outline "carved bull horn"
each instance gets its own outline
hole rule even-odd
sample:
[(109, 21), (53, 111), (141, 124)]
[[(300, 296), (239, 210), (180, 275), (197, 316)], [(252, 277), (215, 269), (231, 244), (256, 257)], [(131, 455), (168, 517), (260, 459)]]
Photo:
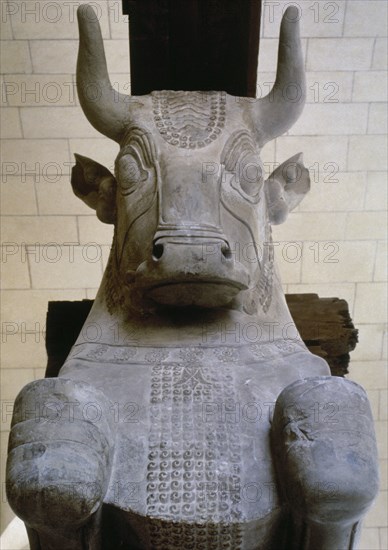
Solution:
[(80, 39), (77, 66), (77, 90), (82, 108), (90, 123), (101, 133), (119, 143), (129, 122), (129, 96), (117, 92), (113, 89), (108, 74), (106, 60), (101, 31), (97, 15), (90, 5), (83, 5), (78, 8), (78, 18)]
[(289, 6), (285, 12), (281, 24), (278, 53), (278, 61), (275, 85), (267, 96), (252, 104), (255, 111), (253, 115), (256, 119), (257, 130), (259, 134), (259, 142), (261, 146), (286, 132), (299, 117), (303, 109), (306, 97), (306, 87), (304, 65), (299, 29), (300, 12), (296, 6)]

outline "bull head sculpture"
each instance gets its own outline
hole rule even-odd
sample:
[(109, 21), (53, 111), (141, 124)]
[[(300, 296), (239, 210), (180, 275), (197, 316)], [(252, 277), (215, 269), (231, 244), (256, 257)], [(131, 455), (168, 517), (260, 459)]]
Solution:
[[(299, 33), (297, 8), (289, 7), (285, 13), (281, 27), (277, 76), (273, 89), (266, 97), (253, 101), (218, 92), (155, 92), (145, 96), (132, 97), (114, 92), (109, 79), (99, 22), (90, 5), (79, 9), (80, 45), (77, 69), (77, 84), (80, 101), (87, 118), (96, 129), (121, 145), (114, 176), (105, 167), (77, 154), (77, 163), (73, 170), (72, 183), (75, 193), (94, 209), (102, 222), (115, 224), (115, 237), (106, 280), (106, 291), (109, 309), (120, 307), (144, 310), (154, 305), (215, 307), (231, 304), (253, 314), (260, 303), (265, 311), (270, 307), (273, 263), (270, 224), (282, 223), (309, 189), (309, 176), (299, 154), (282, 165), (265, 182), (260, 150), (267, 142), (288, 130), (301, 113), (305, 100), (305, 78)], [(236, 254), (236, 243), (254, 248), (251, 254)]]

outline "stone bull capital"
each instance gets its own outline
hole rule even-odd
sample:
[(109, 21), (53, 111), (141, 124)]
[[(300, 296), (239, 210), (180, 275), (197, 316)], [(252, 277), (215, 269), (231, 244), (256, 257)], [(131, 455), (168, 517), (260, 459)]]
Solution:
[[(287, 8), (281, 26), (276, 83), (268, 97), (250, 102), (221, 92), (158, 91), (134, 98), (113, 91), (108, 74), (99, 23), (91, 6), (81, 6), (78, 11), (80, 33), (77, 84), (81, 106), (92, 126), (121, 146), (113, 173), (93, 160), (77, 154), (71, 182), (75, 194), (95, 211), (100, 221), (114, 225), (115, 231), (108, 266), (92, 310), (58, 377), (35, 381), (23, 388), (16, 401), (7, 462), (7, 497), (16, 514), (26, 522), (32, 550), (182, 550), (189, 549), (270, 550), (355, 548), (362, 518), (376, 495), (378, 483), (376, 448), (369, 402), (362, 388), (349, 381), (332, 377), (325, 361), (311, 354), (298, 336), (284, 337), (284, 328), (292, 324), (275, 263), (271, 226), (283, 223), (309, 190), (310, 178), (300, 153), (287, 160), (266, 178), (260, 152), (265, 143), (287, 131), (300, 115), (305, 101), (305, 80), (296, 7)], [(98, 328), (98, 340), (88, 338), (88, 327)], [(285, 90), (297, 90), (291, 97)]]

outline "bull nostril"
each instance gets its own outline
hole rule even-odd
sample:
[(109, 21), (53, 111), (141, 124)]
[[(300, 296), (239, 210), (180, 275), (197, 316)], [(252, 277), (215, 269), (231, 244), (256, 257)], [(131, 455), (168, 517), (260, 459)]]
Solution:
[(164, 246), (161, 244), (155, 244), (153, 245), (152, 256), (154, 260), (158, 260), (162, 257), (164, 250)]
[(221, 247), (222, 256), (223, 255), (225, 259), (230, 260), (232, 257), (232, 253), (230, 248), (228, 244), (227, 246), (226, 244)]

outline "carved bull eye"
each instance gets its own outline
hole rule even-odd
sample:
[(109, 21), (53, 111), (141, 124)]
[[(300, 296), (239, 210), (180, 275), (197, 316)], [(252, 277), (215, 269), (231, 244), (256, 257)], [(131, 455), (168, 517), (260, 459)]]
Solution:
[(138, 186), (138, 185), (147, 180), (148, 173), (144, 168), (140, 159), (134, 150), (131, 154), (124, 154), (119, 157), (116, 162), (116, 178), (118, 181), (123, 194), (128, 194), (134, 191)]
[(221, 162), (225, 171), (231, 175), (230, 184), (241, 196), (249, 202), (255, 204), (259, 202), (261, 189), (264, 183), (263, 170), (263, 165), (260, 159), (257, 147), (250, 133), (245, 130), (241, 130), (232, 134), (225, 145), (221, 157)]
[(247, 154), (238, 162), (238, 171), (237, 173), (240, 186), (243, 192), (251, 197), (257, 196), (264, 182), (262, 165), (258, 157), (251, 154)]

